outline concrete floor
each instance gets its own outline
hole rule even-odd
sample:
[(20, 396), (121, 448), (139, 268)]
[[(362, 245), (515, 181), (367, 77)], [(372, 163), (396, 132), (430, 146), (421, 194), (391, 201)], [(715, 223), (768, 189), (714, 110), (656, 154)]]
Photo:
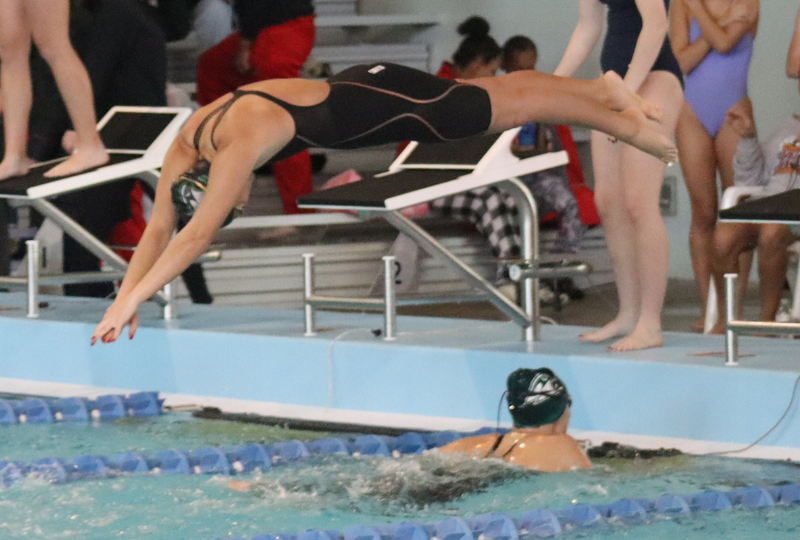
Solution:
[[(542, 315), (554, 319), (558, 324), (575, 326), (598, 327), (604, 325), (616, 314), (617, 306), (616, 287), (612, 284), (593, 286), (584, 280), (578, 284), (585, 294), (584, 298), (570, 301), (558, 309), (548, 305), (542, 306)], [(665, 331), (684, 332), (691, 332), (692, 323), (702, 315), (697, 298), (693, 280), (669, 279), (663, 314), (663, 327)], [(495, 307), (488, 303), (463, 303), (428, 306), (405, 307), (398, 310), (401, 314), (458, 318), (469, 318), (495, 320), (504, 320), (503, 316)], [(759, 301), (757, 286), (751, 286), (745, 301), (745, 317), (755, 319), (758, 315)]]

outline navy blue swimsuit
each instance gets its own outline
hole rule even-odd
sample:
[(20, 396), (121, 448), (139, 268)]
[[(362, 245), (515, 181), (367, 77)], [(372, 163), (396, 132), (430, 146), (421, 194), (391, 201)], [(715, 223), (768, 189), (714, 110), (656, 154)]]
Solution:
[[(608, 17), (607, 32), (601, 55), (601, 67), (603, 72), (614, 71), (622, 77), (626, 75), (630, 63), (632, 59), (638, 38), (642, 28), (642, 17), (634, 0), (598, 0), (608, 6)], [(651, 71), (667, 71), (674, 74), (683, 85), (683, 76), (678, 62), (673, 53), (669, 39), (667, 36)], [(664, 0), (665, 6), (669, 12), (669, 0)]]

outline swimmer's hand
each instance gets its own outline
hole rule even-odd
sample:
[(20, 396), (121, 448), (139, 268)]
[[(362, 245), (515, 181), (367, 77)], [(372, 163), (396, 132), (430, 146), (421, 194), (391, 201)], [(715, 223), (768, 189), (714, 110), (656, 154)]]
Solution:
[(233, 480), (228, 483), (228, 488), (241, 492), (247, 492), (250, 487), (250, 483), (245, 481), (239, 481)]
[(107, 310), (102, 320), (96, 327), (91, 339), (91, 345), (94, 345), (98, 339), (105, 343), (110, 343), (116, 341), (126, 326), (129, 326), (129, 339), (133, 339), (138, 327), (138, 315), (135, 313), (138, 307), (138, 303), (129, 299), (122, 299), (118, 298)]
[(752, 104), (747, 100), (742, 100), (733, 106), (727, 111), (725, 121), (729, 123), (735, 133), (741, 138), (753, 138), (757, 137), (756, 129), (753, 116)]

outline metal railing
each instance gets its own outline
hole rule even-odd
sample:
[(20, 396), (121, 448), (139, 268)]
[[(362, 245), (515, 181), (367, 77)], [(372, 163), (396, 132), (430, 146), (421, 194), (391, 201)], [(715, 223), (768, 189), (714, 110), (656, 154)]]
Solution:
[[(0, 277), (0, 286), (11, 287), (25, 287), (27, 291), (27, 310), (26, 317), (31, 318), (39, 318), (39, 310), (40, 306), (39, 295), (41, 286), (104, 282), (120, 280), (124, 278), (126, 269), (107, 271), (66, 273), (51, 275), (40, 275), (40, 248), (38, 240), (26, 240), (27, 268), (27, 277)], [(163, 318), (167, 320), (177, 319), (177, 311), (174, 281), (165, 286), (159, 295), (155, 295), (152, 299), (161, 305)], [(220, 251), (213, 251), (204, 254), (195, 261), (199, 263), (219, 260), (221, 255)]]
[(522, 329), (522, 339), (526, 341), (540, 341), (540, 312), (539, 279), (583, 275), (591, 273), (591, 265), (578, 262), (555, 267), (540, 264), (538, 216), (537, 205), (528, 187), (516, 178), (503, 181), (502, 187), (516, 202), (520, 223), (522, 257), (525, 263), (510, 267), (512, 279), (521, 284), (521, 307), (507, 298), (495, 287), (452, 253), (417, 224), (395, 211), (379, 212), (381, 216), (410, 238), (422, 249), (432, 256), (441, 260), (454, 269), (480, 293), (467, 295), (459, 293), (449, 295), (406, 297), (398, 300), (395, 295), (394, 270), (394, 257), (384, 256), (384, 298), (327, 297), (315, 294), (314, 267), (314, 254), (308, 253), (303, 255), (304, 280), (304, 335), (315, 336), (315, 309), (342, 309), (384, 310), (384, 340), (394, 340), (396, 335), (396, 310), (398, 306), (429, 304), (457, 301), (489, 301)]
[(736, 320), (737, 307), (735, 290), (739, 274), (733, 273), (725, 274), (726, 316), (726, 331), (725, 335), (726, 355), (725, 366), (739, 366), (738, 334), (777, 334), (800, 335), (800, 323), (794, 322), (777, 322)]

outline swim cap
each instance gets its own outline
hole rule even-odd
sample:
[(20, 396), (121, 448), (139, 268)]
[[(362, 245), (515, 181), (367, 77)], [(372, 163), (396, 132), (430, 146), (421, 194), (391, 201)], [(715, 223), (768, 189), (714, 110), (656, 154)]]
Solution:
[[(171, 186), (172, 202), (177, 214), (186, 221), (190, 220), (203, 198), (207, 187), (211, 162), (200, 159), (191, 168), (179, 176), (178, 180)], [(223, 227), (227, 225), (242, 213), (244, 206), (236, 206), (231, 211), (222, 225)]]
[(513, 418), (515, 427), (537, 427), (556, 422), (564, 413), (566, 409), (571, 403), (571, 399), (563, 382), (549, 369), (529, 369), (521, 368), (510, 374), (507, 380), (507, 398), (509, 411)]

